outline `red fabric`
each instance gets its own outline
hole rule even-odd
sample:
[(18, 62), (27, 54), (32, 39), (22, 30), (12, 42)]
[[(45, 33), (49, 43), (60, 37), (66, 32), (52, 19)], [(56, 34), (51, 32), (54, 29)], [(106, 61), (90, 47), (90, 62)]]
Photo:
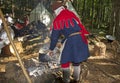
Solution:
[(61, 63), (61, 68), (66, 68), (70, 66), (70, 62), (62, 64)]
[(71, 25), (74, 26), (74, 24), (72, 20), (73, 19), (75, 19), (78, 23), (79, 27), (80, 25), (81, 31), (79, 31), (83, 33), (81, 35), (82, 37), (82, 38), (85, 42), (86, 44), (87, 42), (86, 38), (84, 34), (89, 34), (89, 32), (85, 29), (84, 25), (83, 25), (78, 17), (72, 12), (67, 9), (63, 9), (59, 15), (55, 18), (53, 22), (53, 26), (55, 30), (59, 30), (64, 28), (64, 24), (66, 27), (67, 28), (69, 28), (68, 20), (69, 20)]
[(16, 29), (22, 29), (24, 27), (19, 23), (15, 23)]
[(22, 23), (20, 23), (16, 22), (15, 25), (18, 30), (22, 29), (23, 28), (29, 24), (29, 20), (26, 18), (25, 17), (23, 25)]

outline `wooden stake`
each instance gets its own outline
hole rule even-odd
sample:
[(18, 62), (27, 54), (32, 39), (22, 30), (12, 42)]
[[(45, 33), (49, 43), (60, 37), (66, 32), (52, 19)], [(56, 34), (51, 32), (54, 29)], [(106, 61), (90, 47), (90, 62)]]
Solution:
[(8, 27), (4, 17), (1, 9), (0, 10), (0, 16), (4, 25), (4, 28), (6, 32), (10, 42), (13, 48), (17, 58), (22, 69), (24, 74), (28, 81), (28, 83), (32, 83), (32, 82), (23, 64), (20, 57), (18, 52), (12, 40), (12, 38), (8, 29)]

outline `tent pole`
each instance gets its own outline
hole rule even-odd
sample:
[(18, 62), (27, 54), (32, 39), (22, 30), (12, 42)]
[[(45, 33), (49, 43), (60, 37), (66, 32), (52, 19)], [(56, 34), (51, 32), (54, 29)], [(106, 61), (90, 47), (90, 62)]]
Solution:
[(7, 35), (12, 46), (16, 55), (16, 56), (18, 59), (20, 65), (26, 78), (27, 78), (28, 83), (32, 83), (32, 82), (23, 64), (20, 57), (18, 52), (12, 40), (12, 38), (8, 29), (8, 27), (2, 12), (1, 7), (0, 10), (0, 16), (3, 22), (5, 31), (6, 31)]

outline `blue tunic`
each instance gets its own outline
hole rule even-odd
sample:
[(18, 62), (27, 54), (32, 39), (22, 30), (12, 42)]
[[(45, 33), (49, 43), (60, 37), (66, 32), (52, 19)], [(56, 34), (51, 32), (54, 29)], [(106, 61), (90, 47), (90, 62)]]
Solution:
[(72, 36), (69, 37), (70, 34), (77, 32), (79, 32), (81, 29), (78, 25), (76, 21), (74, 20), (73, 19), (74, 26), (71, 25), (69, 21), (69, 27), (68, 29), (65, 25), (63, 29), (57, 30), (56, 30), (53, 28), (51, 35), (51, 37), (50, 50), (54, 50), (55, 47), (58, 41), (59, 37), (61, 34), (65, 36), (66, 39), (64, 47), (61, 54), (61, 64), (69, 62), (72, 62), (77, 63), (85, 61), (89, 57), (89, 53), (88, 44), (85, 43), (82, 38), (80, 34), (79, 34)]

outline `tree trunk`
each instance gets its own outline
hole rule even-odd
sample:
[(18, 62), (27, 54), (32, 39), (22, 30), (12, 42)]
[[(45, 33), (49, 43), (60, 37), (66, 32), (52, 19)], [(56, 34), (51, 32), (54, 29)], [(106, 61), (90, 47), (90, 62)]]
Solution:
[(120, 30), (120, 5), (119, 0), (112, 0), (113, 5), (112, 14), (111, 22), (111, 26), (109, 30), (110, 33), (114, 36), (115, 36), (118, 41), (120, 41), (120, 32), (119, 34)]

